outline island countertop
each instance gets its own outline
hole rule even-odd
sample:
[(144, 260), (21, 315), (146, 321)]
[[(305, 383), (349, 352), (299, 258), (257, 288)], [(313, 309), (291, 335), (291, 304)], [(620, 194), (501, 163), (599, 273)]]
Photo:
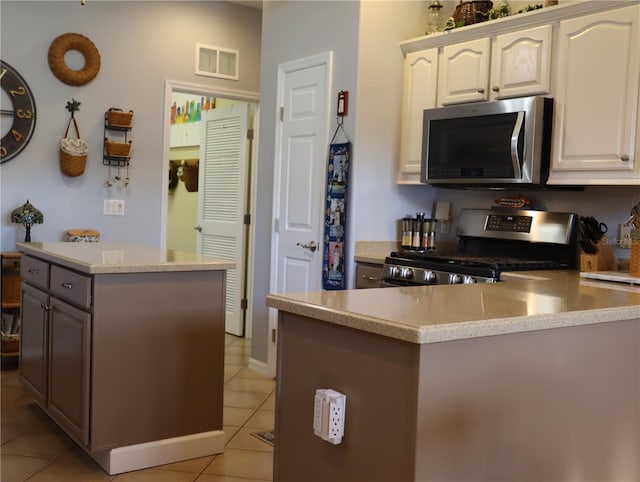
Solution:
[(129, 243), (101, 243), (45, 242), (33, 242), (31, 243), (17, 243), (17, 249), (25, 254), (34, 256), (47, 261), (60, 263), (84, 273), (93, 274), (151, 272), (200, 271), (210, 271), (231, 269), (235, 267), (235, 262), (185, 252)]
[(267, 305), (276, 309), (359, 330), (420, 344), (572, 326), (640, 318), (640, 289), (625, 284), (601, 282), (581, 278), (578, 271), (542, 271), (508, 274), (506, 282), (469, 285), (448, 285), (405, 287), (281, 294), (272, 294), (267, 297)]

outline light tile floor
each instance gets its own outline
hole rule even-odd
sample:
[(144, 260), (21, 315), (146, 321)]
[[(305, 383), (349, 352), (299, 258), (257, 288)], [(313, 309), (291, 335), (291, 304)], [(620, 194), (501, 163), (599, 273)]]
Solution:
[(250, 434), (254, 432), (272, 429), (274, 425), (275, 403), (275, 381), (247, 368), (250, 349), (250, 341), (227, 334), (225, 342), (225, 379), (223, 425), (227, 440), (225, 453), (112, 476), (105, 472), (67, 437), (39, 408), (19, 381), (17, 369), (6, 369), (1, 372), (0, 441), (0, 481), (5, 482), (94, 482), (104, 481), (127, 482), (259, 482), (272, 480), (273, 448)]

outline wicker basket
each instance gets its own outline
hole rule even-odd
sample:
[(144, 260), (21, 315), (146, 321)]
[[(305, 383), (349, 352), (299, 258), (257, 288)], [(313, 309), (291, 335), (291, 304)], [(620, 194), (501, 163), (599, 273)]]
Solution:
[(19, 352), (19, 346), (20, 338), (19, 334), (13, 334), (9, 335), (2, 333), (1, 336), (1, 352), (4, 354), (14, 354)]
[(106, 118), (107, 124), (111, 126), (126, 127), (130, 127), (132, 123), (133, 111), (123, 112), (122, 109), (110, 108), (106, 114)]
[(198, 173), (199, 169), (198, 165), (186, 165), (182, 167), (182, 180), (184, 181), (187, 192), (198, 192)]
[(19, 271), (15, 272), (8, 271), (7, 273), (3, 272), (1, 278), (2, 285), (1, 292), (1, 300), (2, 304), (19, 304), (20, 300), (21, 284), (22, 279), (20, 276)]
[(640, 229), (635, 229), (631, 231), (631, 251), (629, 269), (629, 274), (632, 276), (640, 277)]
[(108, 156), (121, 157), (128, 157), (130, 152), (132, 141), (129, 141), (125, 143), (115, 142), (105, 139), (106, 152)]
[(488, 17), (488, 13), (491, 9), (493, 5), (492, 1), (479, 0), (465, 1), (461, 0), (457, 6), (453, 14), (454, 21), (457, 23), (464, 22), (464, 25), (469, 25), (485, 21)]
[(70, 154), (60, 149), (60, 163), (61, 171), (65, 174), (71, 177), (75, 177), (79, 176), (83, 174), (85, 170), (87, 158), (89, 156), (85, 155), (79, 156)]
[[(71, 177), (76, 177), (82, 175), (85, 170), (88, 153), (88, 146), (86, 142), (81, 139), (75, 118), (71, 116), (65, 132), (65, 135), (61, 142), (59, 151), (60, 155), (60, 166), (63, 173)], [(72, 139), (68, 137), (70, 127), (72, 120), (76, 133), (77, 139)]]

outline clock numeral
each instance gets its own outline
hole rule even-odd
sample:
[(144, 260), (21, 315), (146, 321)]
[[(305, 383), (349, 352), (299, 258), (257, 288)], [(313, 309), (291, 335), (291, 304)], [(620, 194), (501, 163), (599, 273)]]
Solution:
[(16, 116), (21, 119), (31, 119), (32, 117), (32, 111), (28, 110), (18, 109), (16, 112)]
[(11, 130), (12, 135), (16, 142), (20, 142), (26, 137), (22, 133), (14, 129)]
[(10, 93), (12, 97), (21, 96), (25, 94), (26, 92), (26, 90), (24, 86), (20, 86), (15, 90), (10, 90)]
[(6, 147), (2, 146), (0, 146), (0, 157), (4, 157), (8, 154), (7, 153)]
[[(2, 79), (7, 71), (6, 67), (5, 69), (4, 67), (0, 72), (0, 79)], [(6, 153), (6, 148), (5, 151)]]

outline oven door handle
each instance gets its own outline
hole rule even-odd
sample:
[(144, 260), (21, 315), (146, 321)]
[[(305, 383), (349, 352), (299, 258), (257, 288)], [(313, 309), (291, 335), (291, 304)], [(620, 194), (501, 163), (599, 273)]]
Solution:
[(511, 157), (513, 166), (514, 174), (514, 179), (519, 179), (522, 177), (520, 160), (518, 156), (518, 145), (519, 135), (521, 131), (524, 120), (524, 112), (518, 112), (511, 138)]

